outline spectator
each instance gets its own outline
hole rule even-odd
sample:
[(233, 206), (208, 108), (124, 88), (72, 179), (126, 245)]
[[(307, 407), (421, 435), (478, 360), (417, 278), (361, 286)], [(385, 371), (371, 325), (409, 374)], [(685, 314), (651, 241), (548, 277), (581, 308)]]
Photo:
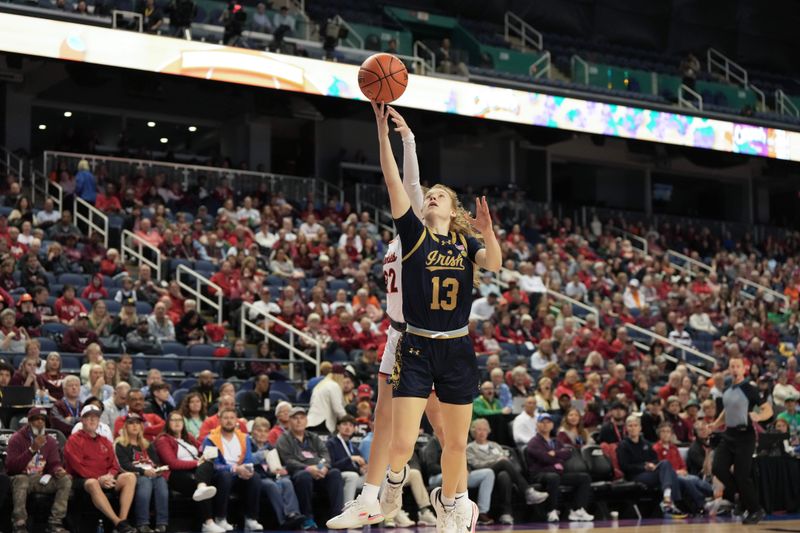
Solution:
[(27, 496), (32, 493), (56, 494), (50, 509), (47, 533), (68, 533), (62, 524), (66, 513), (72, 485), (72, 480), (62, 465), (58, 443), (54, 437), (45, 434), (45, 423), (48, 417), (46, 408), (31, 408), (27, 414), (27, 424), (23, 426), (10, 437), (6, 450), (5, 465), (6, 471), (12, 478), (12, 499), (13, 503), (12, 522), (14, 532), (27, 530)]
[(681, 317), (676, 320), (674, 329), (669, 332), (668, 339), (673, 342), (688, 348), (692, 348), (693, 346), (692, 337), (685, 328), (685, 319)]
[(556, 438), (565, 445), (579, 450), (584, 446), (591, 443), (591, 438), (584, 426), (583, 419), (580, 412), (577, 408), (570, 407), (566, 412), (562, 419)]
[(353, 444), (351, 440), (355, 429), (355, 419), (350, 415), (346, 415), (337, 421), (336, 434), (325, 442), (330, 459), (332, 468), (340, 470), (343, 481), (343, 501), (349, 501), (355, 500), (355, 494), (363, 485), (366, 468), (366, 461), (361, 454), (357, 445)]
[(494, 387), (496, 395), (504, 412), (507, 414), (512, 412), (513, 400), (511, 391), (508, 386), (504, 381), (505, 377), (502, 368), (494, 368), (489, 373), (490, 380)]
[(105, 338), (104, 343), (112, 344), (110, 337), (112, 334), (113, 318), (108, 312), (106, 303), (102, 300), (95, 301), (89, 314), (88, 321), (89, 328), (97, 334), (99, 338)]
[(73, 223), (71, 211), (67, 210), (61, 213), (60, 220), (49, 228), (47, 232), (47, 239), (56, 241), (61, 244), (65, 244), (69, 236), (79, 240), (82, 236), (81, 231)]
[(179, 409), (184, 418), (183, 423), (186, 430), (195, 440), (199, 437), (201, 427), (207, 416), (207, 405), (202, 394), (198, 392), (189, 392), (182, 400)]
[(218, 398), (218, 392), (213, 384), (216, 376), (211, 370), (202, 370), (197, 376), (197, 383), (191, 390), (191, 392), (196, 392), (201, 396), (206, 408), (216, 402)]
[(539, 413), (537, 409), (537, 403), (535, 395), (528, 395), (523, 404), (523, 411), (514, 418), (512, 425), (512, 430), (514, 441), (517, 446), (526, 446), (531, 439), (536, 435), (536, 425)]
[(530, 362), (532, 370), (541, 371), (546, 366), (551, 363), (555, 363), (558, 361), (558, 357), (553, 349), (551, 340), (547, 339), (544, 339), (540, 341), (537, 351), (531, 356)]
[(628, 413), (628, 408), (622, 401), (616, 401), (610, 406), (609, 413), (610, 415), (607, 422), (602, 425), (599, 434), (599, 442), (612, 444), (621, 442), (625, 438), (627, 426), (625, 421)]
[(469, 77), (469, 72), (466, 65), (461, 61), (453, 57), (453, 53), (451, 49), (450, 38), (443, 38), (439, 47), (436, 52), (436, 62), (439, 71), (446, 74), (457, 75), (464, 77)]
[(62, 363), (61, 356), (56, 352), (50, 352), (46, 358), (44, 371), (36, 376), (37, 383), (39, 388), (45, 390), (52, 401), (60, 400), (63, 396), (63, 381), (66, 376), (62, 371)]
[[(220, 413), (224, 410), (235, 410), (235, 399), (232, 393), (221, 393), (217, 402), (217, 413), (206, 418), (201, 425), (198, 438), (200, 442), (204, 442), (209, 433), (220, 425), (219, 413)], [(239, 422), (239, 428), (242, 433), (247, 433), (247, 428), (244, 420), (240, 419)]]
[[(87, 400), (83, 403), (83, 407), (89, 406), (93, 406), (101, 411), (101, 421), (98, 426), (97, 431), (98, 435), (102, 436), (108, 439), (109, 443), (113, 443), (114, 438), (113, 436), (111, 427), (103, 422), (102, 421), (102, 416), (104, 405), (102, 401), (98, 398), (91, 396), (86, 399)], [(83, 423), (79, 420), (72, 429), (73, 434), (83, 429)]]
[(710, 483), (713, 481), (712, 465), (713, 453), (713, 448), (710, 442), (711, 431), (708, 423), (703, 420), (699, 420), (695, 425), (695, 430), (696, 438), (690, 446), (687, 452), (686, 465), (688, 473)]
[(14, 370), (12, 366), (7, 363), (2, 359), (0, 359), (0, 387), (5, 387), (9, 386)]
[[(541, 503), (548, 498), (547, 493), (543, 493), (530, 486), (518, 469), (511, 461), (507, 452), (497, 443), (487, 440), (491, 430), (487, 420), (479, 418), (472, 421), (471, 434), (473, 441), (467, 445), (467, 459), (468, 467), (472, 470), (491, 468), (495, 474), (495, 483), (499, 491), (502, 508), (499, 523), (506, 525), (512, 525), (513, 521), (511, 505), (511, 491), (512, 485), (520, 493), (524, 495), (527, 505), (535, 505)], [(483, 519), (485, 523), (487, 517)]]
[(80, 421), (80, 415), (82, 404), (80, 401), (80, 379), (72, 374), (63, 379), (63, 395), (62, 399), (56, 402), (50, 412), (50, 427), (59, 431), (66, 436), (70, 435), (74, 426)]
[(118, 362), (117, 371), (119, 380), (127, 382), (131, 387), (133, 389), (141, 389), (142, 385), (141, 379), (134, 375), (133, 368), (132, 357), (127, 354), (122, 354)]
[(339, 470), (331, 467), (331, 459), (325, 446), (319, 437), (306, 429), (308, 422), (305, 409), (295, 406), (290, 412), (289, 431), (280, 436), (276, 444), (282, 462), (292, 478), (302, 514), (309, 518), (307, 523), (303, 525), (303, 529), (316, 529), (312, 504), (312, 491), (316, 489), (327, 494), (331, 514), (336, 515), (341, 512), (343, 505), (343, 480)]
[(57, 211), (54, 210), (54, 202), (50, 197), (44, 200), (43, 209), (37, 212), (34, 217), (34, 223), (36, 227), (46, 230), (56, 223), (61, 219), (61, 214)]
[(254, 415), (261, 411), (266, 411), (270, 410), (270, 380), (268, 374), (260, 374), (255, 377), (253, 389), (242, 396), (240, 403), (240, 408), (245, 416)]
[(538, 408), (542, 411), (555, 411), (559, 409), (558, 402), (553, 392), (553, 382), (551, 378), (545, 376), (539, 379), (535, 395)]
[(197, 311), (192, 309), (187, 311), (180, 320), (175, 327), (176, 340), (181, 343), (186, 345), (201, 344), (205, 342), (205, 321)]
[(18, 369), (11, 378), (10, 384), (13, 386), (29, 387), (38, 392), (39, 386), (37, 380), (37, 376), (36, 372), (39, 365), (38, 359), (26, 358), (21, 359)]
[(85, 160), (81, 160), (78, 164), (78, 171), (75, 177), (75, 196), (93, 205), (95, 204), (97, 194), (95, 177), (90, 170), (89, 162)]
[(344, 367), (339, 364), (335, 364), (331, 373), (315, 386), (311, 394), (309, 411), (307, 420), (311, 431), (333, 433), (339, 419), (346, 415), (343, 396)]
[(99, 337), (89, 326), (88, 314), (82, 310), (74, 320), (71, 327), (65, 332), (61, 344), (61, 349), (66, 352), (81, 353), (85, 351), (90, 344), (99, 344)]
[(253, 424), (251, 442), (255, 470), (261, 481), (261, 493), (266, 495), (275, 514), (279, 527), (290, 529), (302, 526), (306, 519), (300, 512), (299, 505), (292, 481), (288, 476), (288, 472), (280, 463), (279, 453), (267, 439), (270, 428), (269, 422), (265, 418), (256, 417)]
[(658, 428), (666, 421), (663, 414), (662, 401), (658, 395), (651, 395), (646, 401), (646, 411), (641, 415), (642, 434), (646, 441), (655, 442), (658, 440)]
[(470, 318), (474, 318), (480, 321), (486, 321), (491, 319), (494, 315), (495, 311), (499, 304), (499, 294), (491, 291), (487, 296), (475, 299), (472, 304), (470, 315)]
[(113, 427), (118, 417), (127, 415), (127, 411), (128, 395), (132, 387), (126, 382), (121, 380), (115, 387), (112, 397), (103, 402), (103, 412), (101, 416), (101, 422), (111, 427)]
[(784, 400), (785, 411), (777, 415), (777, 419), (786, 421), (788, 425), (792, 439), (793, 438), (797, 437), (800, 432), (800, 413), (797, 409), (798, 398), (791, 396)]
[(694, 54), (690, 52), (680, 63), (680, 70), (682, 78), (682, 83), (694, 91), (697, 76), (701, 69), (701, 65), (700, 62)]
[(480, 390), (480, 394), (473, 402), (473, 419), (486, 417), (497, 414), (510, 414), (510, 409), (502, 407), (501, 403), (495, 396), (495, 389), (492, 382), (488, 381), (482, 384)]
[(679, 443), (684, 444), (688, 444), (693, 438), (693, 430), (691, 422), (688, 419), (681, 416), (681, 402), (677, 396), (670, 396), (666, 402), (666, 410), (664, 413), (665, 422), (672, 427), (674, 435)]
[(162, 382), (152, 384), (149, 390), (151, 397), (151, 401), (147, 403), (146, 412), (151, 414), (155, 414), (166, 422), (171, 412), (175, 410), (175, 406), (169, 401), (170, 395), (170, 388), (169, 384)]
[(80, 402), (85, 403), (87, 398), (91, 396), (98, 398), (102, 403), (112, 398), (114, 394), (114, 389), (109, 385), (105, 383), (104, 371), (102, 366), (98, 364), (91, 365), (89, 376), (89, 382), (81, 386), (80, 397)]
[[(256, 6), (256, 12), (253, 17), (250, 27), (250, 31), (266, 33), (273, 33), (274, 27), (266, 10), (266, 6), (264, 2), (259, 2)], [(302, 225), (301, 230), (302, 232)]]
[(148, 317), (142, 316), (137, 319), (137, 326), (135, 330), (129, 332), (125, 338), (128, 351), (135, 353), (154, 354), (161, 354), (162, 350), (160, 341), (150, 332)]
[[(166, 422), (157, 415), (150, 413), (145, 413), (145, 397), (141, 389), (131, 389), (128, 394), (128, 415), (135, 413), (143, 420), (144, 436), (148, 441), (154, 441), (162, 431)], [(115, 438), (119, 436), (120, 431), (124, 424), (126, 417), (120, 416), (115, 419), (113, 430), (113, 434)]]
[(269, 431), (267, 439), (271, 446), (275, 446), (280, 436), (289, 431), (290, 417), (290, 413), (293, 407), (291, 403), (284, 401), (280, 401), (275, 408), (276, 423), (274, 425)]
[(204, 454), (206, 448), (212, 447), (217, 449), (217, 456), (214, 460), (214, 486), (218, 489), (214, 501), (215, 524), (227, 530), (233, 529), (227, 520), (228, 504), (232, 490), (236, 490), (244, 503), (244, 530), (263, 531), (263, 526), (258, 522), (261, 484), (260, 479), (254, 475), (254, 462), (251, 451), (252, 447), (250, 437), (238, 427), (237, 413), (234, 409), (224, 408), (219, 413), (219, 426), (211, 430), (203, 442)]
[(207, 461), (199, 451), (199, 446), (193, 436), (187, 432), (183, 422), (183, 416), (177, 412), (172, 412), (164, 431), (157, 439), (154, 445), (159, 457), (164, 464), (169, 467), (168, 476), (168, 484), (170, 489), (176, 491), (185, 496), (190, 496), (197, 503), (196, 507), (201, 517), (203, 533), (223, 533), (225, 529), (216, 525), (212, 518), (212, 501), (218, 490), (211, 484), (214, 476), (214, 465), (212, 461)]
[(170, 341), (175, 341), (175, 329), (172, 321), (168, 318), (166, 305), (162, 302), (157, 302), (153, 309), (153, 314), (148, 317), (148, 327), (150, 334), (154, 336), (159, 342)]
[(712, 485), (697, 476), (689, 474), (685, 463), (675, 443), (675, 436), (670, 425), (667, 422), (658, 428), (659, 436), (659, 440), (653, 445), (653, 449), (660, 461), (668, 461), (679, 478), (684, 481), (693, 486), (695, 490), (691, 491), (687, 490), (684, 499), (689, 498), (694, 498), (690, 501), (686, 502), (689, 508), (696, 512), (701, 511), (704, 507), (706, 497), (713, 497), (713, 491)]
[(558, 498), (560, 493), (559, 488), (562, 485), (573, 487), (570, 516), (569, 521), (593, 521), (594, 517), (585, 511), (591, 495), (591, 477), (584, 472), (564, 472), (564, 464), (572, 454), (572, 448), (566, 446), (558, 440), (552, 438), (553, 424), (552, 418), (547, 412), (538, 416), (537, 425), (537, 435), (527, 444), (526, 449), (530, 479), (544, 485), (549, 496), (547, 505), (548, 513), (547, 518), (548, 522), (559, 522)]
[[(73, 286), (69, 285), (65, 285), (61, 296), (55, 301), (55, 314), (61, 322), (68, 325), (72, 325), (77, 317), (81, 314), (86, 314), (87, 310), (79, 300), (75, 296), (75, 290)], [(80, 352), (84, 350), (77, 350)]]
[(162, 463), (157, 451), (143, 436), (143, 420), (137, 413), (129, 413), (125, 418), (125, 422), (119, 436), (115, 442), (115, 451), (121, 470), (132, 473), (136, 476), (136, 486), (134, 504), (135, 523), (140, 533), (153, 530), (149, 529), (150, 515), (150, 502), (153, 498), (155, 505), (155, 533), (165, 533), (169, 522), (169, 493), (165, 474), (159, 470)]
[[(70, 436), (65, 447), (64, 454), (66, 469), (73, 477), (73, 484), (77, 490), (85, 490), (91, 498), (94, 505), (112, 522), (119, 533), (137, 533), (136, 529), (128, 523), (127, 518), (133, 500), (136, 487), (136, 476), (129, 472), (121, 472), (112, 447), (108, 441), (96, 432), (100, 419), (100, 410), (90, 405), (84, 407), (81, 412), (81, 418), (84, 428)], [(119, 514), (115, 512), (104, 491), (112, 489), (118, 493), (119, 505)]]

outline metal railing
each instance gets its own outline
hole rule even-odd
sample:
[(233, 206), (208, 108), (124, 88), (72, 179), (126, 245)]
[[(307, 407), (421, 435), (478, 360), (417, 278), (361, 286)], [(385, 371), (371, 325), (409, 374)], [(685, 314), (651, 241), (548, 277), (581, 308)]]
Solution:
[(24, 174), (25, 164), (24, 160), (3, 146), (0, 146), (0, 164), (7, 173), (14, 173), (21, 179), (25, 178)]
[(713, 48), (707, 49), (707, 70), (709, 74), (715, 74), (723, 77), (726, 81), (737, 83), (745, 87), (749, 86), (748, 74), (747, 70), (742, 67), (720, 52)]
[(568, 303), (576, 307), (578, 307), (588, 312), (588, 313), (592, 313), (599, 318), (599, 313), (597, 309), (591, 305), (577, 300), (561, 293), (548, 288), (545, 294), (563, 302)]
[(750, 84), (749, 83), (748, 87), (755, 95), (757, 99), (756, 110), (762, 112), (767, 110), (766, 101), (766, 97), (765, 93), (754, 85)]
[(778, 113), (782, 115), (787, 115), (796, 117), (800, 117), (800, 111), (791, 99), (780, 89), (775, 90), (775, 108)]
[(149, 266), (154, 273), (159, 282), (162, 278), (162, 263), (161, 254), (159, 249), (128, 230), (123, 230), (122, 232), (120, 249), (121, 259), (124, 263), (128, 261), (135, 260), (138, 265), (145, 264)]
[(232, 179), (232, 186), (239, 192), (248, 193), (257, 191), (259, 186), (266, 181), (271, 192), (283, 192), (287, 197), (304, 198), (310, 195), (317, 201), (326, 201), (331, 194), (337, 194), (340, 201), (344, 201), (344, 192), (333, 184), (321, 179), (208, 166), (98, 155), (51, 151), (44, 151), (44, 170), (55, 169), (60, 161), (65, 161), (74, 168), (81, 159), (88, 161), (91, 169), (96, 169), (98, 165), (104, 165), (110, 174), (129, 174), (133, 171), (149, 171), (166, 175), (166, 181), (180, 180), (184, 187), (197, 184), (199, 178), (204, 178), (206, 187), (211, 188), (224, 179)]
[[(223, 323), (223, 293), (221, 288), (216, 284), (193, 270), (182, 264), (177, 266), (176, 277), (176, 281), (180, 288), (193, 296), (197, 303), (197, 310), (202, 313), (204, 307), (210, 308), (215, 312), (218, 324)], [(204, 289), (208, 290), (209, 294), (204, 293)], [(190, 281), (187, 284), (187, 277)]]
[(353, 48), (364, 49), (364, 40), (358, 32), (344, 20), (341, 16), (337, 14), (333, 19), (333, 21), (348, 30), (348, 37), (342, 42), (346, 43), (350, 42)]
[[(589, 63), (576, 54), (573, 54), (570, 59), (571, 67), (572, 81), (581, 82), (585, 85), (589, 85)], [(583, 72), (582, 76), (578, 77), (577, 67), (583, 68)]]
[(542, 79), (540, 78), (550, 79), (551, 69), (551, 55), (549, 51), (545, 51), (529, 68), (529, 74), (535, 79)]
[(116, 10), (112, 10), (112, 28), (117, 29), (118, 27), (118, 17), (119, 17), (125, 20), (130, 19), (137, 21), (138, 28), (138, 32), (141, 33), (143, 32), (143, 14), (124, 10), (118, 10), (114, 9)]
[(511, 38), (519, 38), (523, 51), (529, 47), (539, 51), (543, 50), (543, 35), (520, 17), (511, 11), (506, 11), (504, 18), (504, 36), (506, 41), (510, 43)]
[(355, 188), (355, 203), (357, 212), (367, 211), (371, 213), (373, 222), (378, 226), (380, 230), (386, 230), (394, 234), (394, 221), (391, 213), (376, 204), (384, 203), (380, 200), (364, 197), (366, 196), (362, 190), (362, 184), (357, 184)]
[(683, 107), (703, 111), (703, 98), (699, 93), (684, 84), (680, 84), (678, 92), (678, 103), (680, 107)]
[[(250, 302), (243, 302), (240, 310), (241, 314), (240, 323), (240, 338), (247, 338), (248, 329), (253, 331), (265, 339), (286, 349), (289, 354), (289, 380), (295, 380), (294, 369), (298, 358), (315, 365), (316, 371), (314, 375), (318, 375), (321, 361), (322, 349), (321, 343), (309, 335), (285, 322), (275, 315), (258, 310)], [(266, 320), (268, 324), (275, 323), (286, 329), (288, 336), (288, 342), (283, 338), (270, 332), (268, 327), (264, 327), (250, 318), (251, 311), (258, 314)], [(314, 348), (315, 358), (296, 346), (296, 339), (302, 339)]]
[(707, 275), (713, 273), (714, 271), (712, 267), (703, 262), (671, 249), (668, 249), (665, 253), (665, 259), (675, 268), (688, 276), (693, 277), (702, 272)]
[[(621, 236), (621, 237), (630, 241), (636, 250), (646, 256), (649, 255), (649, 244), (647, 239), (611, 225), (607, 226), (608, 230)], [(635, 245), (639, 245), (641, 249), (636, 249)]]
[(45, 173), (39, 171), (30, 166), (31, 188), (31, 203), (38, 206), (40, 201), (42, 203), (49, 198), (53, 201), (55, 211), (62, 212), (64, 208), (64, 197), (63, 188), (57, 183), (50, 180)]
[(79, 223), (84, 223), (88, 229), (84, 232), (87, 236), (93, 233), (98, 233), (102, 234), (104, 247), (108, 249), (109, 227), (109, 219), (103, 212), (81, 198), (76, 197), (74, 202), (73, 215), (73, 224), (80, 227)]
[[(783, 305), (784, 309), (788, 309), (790, 305), (790, 299), (785, 295), (769, 287), (740, 276), (736, 278), (735, 282), (756, 289), (756, 291), (771, 295), (772, 297), (783, 301)], [(744, 297), (751, 299), (757, 297), (743, 290), (741, 293)]]
[(413, 45), (413, 56), (421, 61), (421, 71), (417, 74), (426, 75), (430, 72), (436, 72), (436, 53), (421, 41), (415, 41)]

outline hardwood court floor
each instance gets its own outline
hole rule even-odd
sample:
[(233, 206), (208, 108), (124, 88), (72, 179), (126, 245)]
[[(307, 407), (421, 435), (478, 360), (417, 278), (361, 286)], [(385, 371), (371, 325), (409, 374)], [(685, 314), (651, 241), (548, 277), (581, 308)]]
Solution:
[[(616, 522), (576, 523), (563, 522), (556, 524), (539, 523), (523, 524), (517, 524), (513, 526), (492, 526), (484, 528), (479, 527), (478, 531), (505, 531), (516, 533), (539, 533), (545, 531), (555, 532), (560, 531), (566, 532), (570, 531), (592, 533), (744, 533), (800, 533), (800, 516), (795, 515), (790, 517), (772, 517), (756, 525), (743, 525), (738, 521), (726, 519), (709, 519), (677, 520), (651, 519), (639, 521), (633, 520), (620, 520)], [(417, 533), (422, 533), (426, 529), (417, 529)], [(429, 528), (432, 533), (434, 528)]]

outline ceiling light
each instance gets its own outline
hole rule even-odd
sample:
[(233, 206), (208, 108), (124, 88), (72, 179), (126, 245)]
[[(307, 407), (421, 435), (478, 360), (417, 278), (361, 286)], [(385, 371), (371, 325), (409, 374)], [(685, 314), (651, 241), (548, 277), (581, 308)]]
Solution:
[(159, 139), (162, 144), (164, 144), (168, 143), (168, 138), (164, 137), (163, 137)]
[(157, 124), (153, 121), (149, 121), (148, 123), (147, 121), (147, 126), (151, 128), (155, 127), (156, 125)]
[(64, 117), (68, 118), (72, 117), (72, 112), (70, 111), (65, 111), (63, 115), (64, 115)]
[(41, 130), (46, 130), (47, 126), (44, 124), (39, 124), (38, 129)]
[(197, 131), (197, 127), (195, 126), (189, 126), (188, 129), (189, 132), (195, 132)]

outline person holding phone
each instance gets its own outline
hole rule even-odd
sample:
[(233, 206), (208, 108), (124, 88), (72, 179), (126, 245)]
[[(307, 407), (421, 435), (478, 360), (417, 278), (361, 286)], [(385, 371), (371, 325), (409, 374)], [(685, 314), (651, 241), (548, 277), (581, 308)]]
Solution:
[(12, 477), (12, 496), (13, 506), (12, 519), (14, 532), (27, 525), (27, 496), (36, 492), (55, 495), (50, 512), (47, 533), (68, 533), (61, 523), (66, 514), (72, 481), (62, 464), (57, 441), (51, 436), (45, 434), (45, 424), (48, 416), (46, 408), (36, 407), (28, 411), (27, 417), (28, 423), (17, 431), (9, 440), (5, 464), (8, 475)]

